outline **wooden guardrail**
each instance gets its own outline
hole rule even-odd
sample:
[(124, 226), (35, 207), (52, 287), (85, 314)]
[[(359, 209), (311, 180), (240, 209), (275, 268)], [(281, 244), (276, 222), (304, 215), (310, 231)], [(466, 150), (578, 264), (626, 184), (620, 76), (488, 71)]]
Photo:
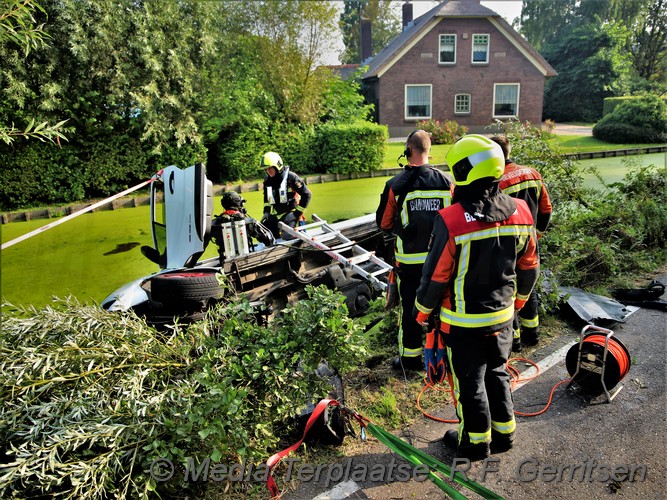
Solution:
[[(65, 216), (90, 206), (95, 201), (56, 208), (48, 208), (29, 211), (4, 213), (0, 214), (0, 220), (2, 224), (32, 220)], [(305, 176), (304, 180), (307, 185), (347, 180), (393, 176), (400, 172), (402, 168), (397, 167), (368, 172), (357, 172), (346, 174), (326, 174)], [(577, 160), (667, 152), (667, 145), (639, 148), (633, 148), (584, 153), (571, 153), (562, 155)], [(119, 199), (92, 211), (101, 211), (135, 207), (149, 204), (149, 195)], [(226, 191), (233, 190), (241, 193), (258, 191), (262, 190), (262, 181), (233, 185), (215, 185), (212, 193), (216, 196)], [(437, 164), (436, 167), (445, 170), (450, 170), (446, 164)]]

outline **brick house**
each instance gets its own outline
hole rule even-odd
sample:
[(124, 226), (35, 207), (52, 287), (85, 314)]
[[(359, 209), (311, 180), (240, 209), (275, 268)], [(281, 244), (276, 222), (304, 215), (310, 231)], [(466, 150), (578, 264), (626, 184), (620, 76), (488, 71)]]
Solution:
[(368, 70), (364, 75), (364, 92), (368, 102), (374, 103), (377, 122), (388, 126), (390, 137), (404, 136), (414, 129), (417, 121), (428, 119), (441, 120), (454, 120), (469, 128), (471, 132), (481, 132), (496, 119), (513, 117), (536, 124), (541, 124), (544, 87), (546, 79), (557, 74), (545, 59), (498, 14), (480, 4), (478, 0), (450, 0), (441, 3), (417, 19), (412, 20), (412, 6), (408, 1), (403, 6), (403, 32), (394, 39), (379, 53), (363, 64), (368, 64)]

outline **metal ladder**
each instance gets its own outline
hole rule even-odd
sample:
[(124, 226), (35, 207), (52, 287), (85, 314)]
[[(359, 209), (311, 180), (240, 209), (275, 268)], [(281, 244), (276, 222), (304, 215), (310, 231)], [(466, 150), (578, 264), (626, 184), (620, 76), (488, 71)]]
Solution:
[[(316, 222), (293, 228), (281, 222), (279, 224), (281, 231), (301, 240), (322, 251), (338, 262), (345, 268), (351, 269), (357, 274), (370, 282), (374, 289), (384, 292), (388, 285), (378, 278), (390, 272), (393, 266), (376, 256), (374, 252), (368, 251), (345, 236), (339, 231), (329, 225), (326, 220), (320, 219), (315, 213), (312, 219)], [(343, 243), (331, 248), (323, 242), (337, 239)], [(370, 270), (364, 269), (360, 264), (370, 261), (376, 269)], [(344, 257), (340, 251), (347, 251), (352, 250), (352, 257)]]

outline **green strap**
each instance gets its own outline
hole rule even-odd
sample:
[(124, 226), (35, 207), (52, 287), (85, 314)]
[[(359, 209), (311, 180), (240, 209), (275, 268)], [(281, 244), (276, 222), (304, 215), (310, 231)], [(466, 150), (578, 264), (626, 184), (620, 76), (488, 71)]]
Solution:
[(466, 499), (466, 497), (443, 481), (440, 477), (434, 474), (433, 469), (451, 478), (457, 483), (474, 492), (486, 499), (500, 500), (504, 500), (503, 497), (472, 480), (467, 480), (464, 476), (456, 471), (453, 475), (450, 467), (431, 456), (415, 448), (404, 441), (378, 426), (368, 422), (367, 428), (375, 437), (414, 465), (424, 464), (428, 466), (431, 470), (429, 477), (437, 486), (451, 497), (455, 499)]
[[(388, 435), (393, 437), (389, 438), (385, 433), (380, 432), (380, 428), (372, 424), (367, 424), (368, 430), (381, 442), (400, 455), (407, 461), (415, 466), (424, 464), (415, 455), (399, 448), (394, 442), (394, 436), (390, 434)], [(456, 500), (467, 500), (467, 497), (459, 492), (451, 486), (445, 482), (431, 470), (429, 470), (429, 479), (450, 497)]]

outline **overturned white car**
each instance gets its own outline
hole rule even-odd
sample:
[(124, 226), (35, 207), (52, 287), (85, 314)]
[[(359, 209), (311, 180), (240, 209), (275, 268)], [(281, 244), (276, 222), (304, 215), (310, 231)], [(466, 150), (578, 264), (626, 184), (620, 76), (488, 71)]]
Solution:
[[(101, 304), (109, 311), (133, 310), (153, 324), (168, 324), (178, 317), (182, 321), (191, 321), (201, 318), (208, 306), (222, 298), (223, 290), (218, 281), (222, 274), (234, 293), (241, 294), (267, 319), (286, 305), (305, 298), (305, 284), (323, 284), (344, 293), (350, 316), (364, 313), (370, 301), (384, 291), (389, 265), (382, 259), (389, 244), (376, 225), (373, 214), (332, 224), (318, 220), (295, 231), (285, 228), (295, 238), (270, 245), (256, 241), (249, 233), (250, 218), (229, 223), (213, 215), (212, 183), (206, 178), (204, 165), (198, 164), (185, 169), (170, 166), (155, 174), (151, 187), (151, 220), (153, 247), (142, 246), (142, 253), (161, 268), (156, 272), (126, 284), (109, 295)], [(219, 256), (198, 261), (211, 241), (217, 247)]]

